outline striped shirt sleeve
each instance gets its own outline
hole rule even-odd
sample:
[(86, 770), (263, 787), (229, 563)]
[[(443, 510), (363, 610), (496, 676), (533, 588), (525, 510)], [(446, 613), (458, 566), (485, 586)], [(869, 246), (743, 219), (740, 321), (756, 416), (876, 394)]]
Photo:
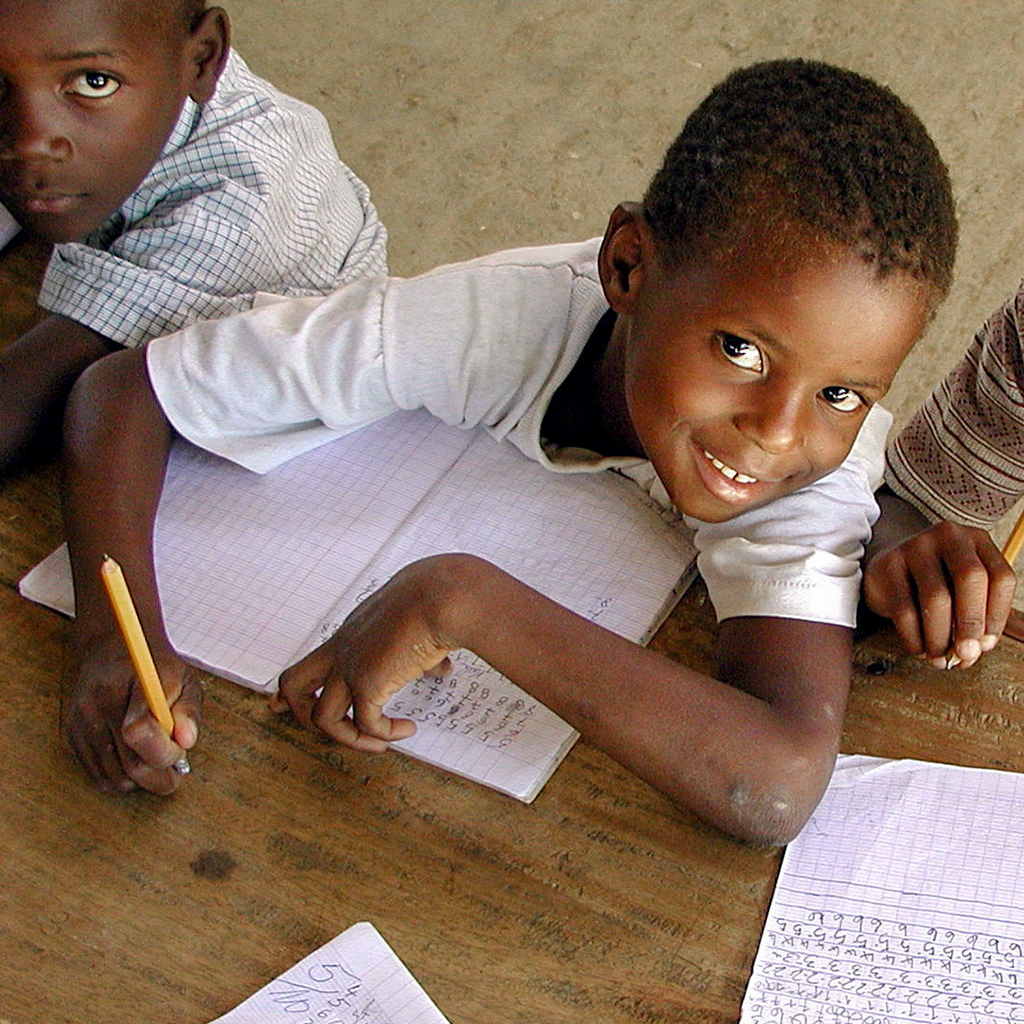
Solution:
[(944, 519), (986, 529), (1000, 519), (1024, 493), (1024, 355), (1021, 348), (1021, 325), (1024, 314), (1024, 285), (981, 327), (963, 358), (941, 382), (901, 432), (890, 442), (887, 454), (886, 483), (933, 521)]

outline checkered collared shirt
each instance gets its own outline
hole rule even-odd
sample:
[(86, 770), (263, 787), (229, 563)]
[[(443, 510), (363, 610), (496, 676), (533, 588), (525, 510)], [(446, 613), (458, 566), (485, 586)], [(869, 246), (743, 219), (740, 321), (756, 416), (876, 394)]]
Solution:
[(250, 72), (242, 59), (232, 51), (213, 98), (201, 107), (188, 99), (162, 155), (139, 187), (100, 229), (81, 242), (56, 245), (40, 293), (40, 304), (126, 346), (135, 346), (199, 320), (217, 318), (251, 308), (256, 291), (292, 296), (322, 294), (356, 278), (386, 273), (386, 234), (363, 182), (338, 158), (326, 120), (316, 109), (283, 94)]

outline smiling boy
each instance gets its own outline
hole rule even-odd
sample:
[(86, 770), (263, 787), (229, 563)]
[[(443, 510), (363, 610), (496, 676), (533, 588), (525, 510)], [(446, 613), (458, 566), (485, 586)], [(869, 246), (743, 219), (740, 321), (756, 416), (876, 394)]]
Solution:
[(323, 294), (362, 274), (386, 272), (386, 236), (363, 184), (338, 159), (324, 117), (257, 78), (230, 48), (227, 14), (196, 0), (28, 0), (0, 5), (0, 200), (27, 232), (56, 244), (41, 290), (40, 304), (54, 315), (0, 353), (0, 470), (26, 454), (59, 424), (68, 390), (84, 366), (122, 346), (134, 346), (203, 318), (222, 316), (249, 308), (257, 290), (289, 295)]
[[(258, 471), (401, 408), (425, 408), (450, 424), (484, 427), (557, 473), (619, 469), (674, 505), (695, 527), (700, 566), (721, 623), (718, 673), (706, 676), (622, 639), (561, 607), (485, 561), (461, 553), (412, 563), (357, 607), (336, 636), (283, 674), (274, 706), (340, 743), (374, 752), (412, 731), (412, 723), (382, 714), (388, 695), (462, 646), (471, 649), (680, 805), (739, 837), (784, 843), (800, 828), (827, 783), (836, 752), (848, 687), (861, 555), (873, 521), (889, 415), (876, 404), (949, 285), (957, 235), (948, 175), (921, 123), (894, 95), (861, 76), (812, 62), (778, 60), (733, 73), (690, 116), (641, 204), (621, 204), (601, 240), (500, 253), (412, 278), (361, 280), (324, 299), (279, 302), (221, 323), (205, 323), (104, 361), (83, 377), (69, 405), (65, 507), (76, 587), (79, 672), (69, 704), (68, 735), (85, 770), (105, 787), (170, 792), (180, 783), (171, 766), (198, 737), (200, 691), (166, 640), (152, 562), (152, 525), (173, 433)], [(173, 740), (148, 716), (101, 588), (97, 566), (104, 551), (122, 562), (176, 716)]]

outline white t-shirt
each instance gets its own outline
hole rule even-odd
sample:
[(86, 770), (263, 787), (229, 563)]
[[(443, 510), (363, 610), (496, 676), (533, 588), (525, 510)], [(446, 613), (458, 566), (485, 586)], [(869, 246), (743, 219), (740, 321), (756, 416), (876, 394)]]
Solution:
[[(555, 472), (589, 472), (616, 467), (664, 500), (668, 498), (647, 461), (544, 446), (539, 429), (552, 396), (571, 370), (607, 307), (595, 266), (600, 239), (584, 243), (512, 250), (405, 279), (378, 277), (355, 282), (326, 297), (271, 301), (235, 318), (200, 323), (149, 345), (148, 370), (158, 399), (175, 429), (193, 443), (261, 473), (301, 453), (401, 409), (425, 408), (451, 426), (483, 427)], [(718, 525), (692, 521), (701, 570), (720, 619), (741, 615), (770, 615), (853, 626), (859, 594), (859, 561), (878, 512), (872, 493), (882, 479), (884, 441), (892, 418), (877, 406), (868, 415), (852, 452), (840, 468), (811, 486)]]

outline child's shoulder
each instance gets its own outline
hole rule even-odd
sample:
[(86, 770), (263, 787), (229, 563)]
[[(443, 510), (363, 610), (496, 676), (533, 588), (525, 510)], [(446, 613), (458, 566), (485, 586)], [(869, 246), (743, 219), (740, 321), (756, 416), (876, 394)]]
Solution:
[(598, 280), (597, 267), (597, 256), (602, 240), (598, 237), (581, 242), (519, 247), (499, 251), (464, 261), (442, 264), (420, 275), (419, 279), (428, 280), (450, 275), (477, 274), (485, 275), (492, 271), (513, 271), (520, 270), (527, 274), (537, 272), (564, 273), (574, 277)]
[(252, 71), (237, 50), (231, 49), (213, 95), (202, 107), (194, 107), (191, 119), (191, 138), (197, 138), (217, 134), (233, 133), (248, 145), (263, 148), (281, 149), (283, 140), (293, 133), (304, 134), (313, 131), (330, 139), (330, 132), (327, 120), (317, 108), (283, 92), (273, 84)]

